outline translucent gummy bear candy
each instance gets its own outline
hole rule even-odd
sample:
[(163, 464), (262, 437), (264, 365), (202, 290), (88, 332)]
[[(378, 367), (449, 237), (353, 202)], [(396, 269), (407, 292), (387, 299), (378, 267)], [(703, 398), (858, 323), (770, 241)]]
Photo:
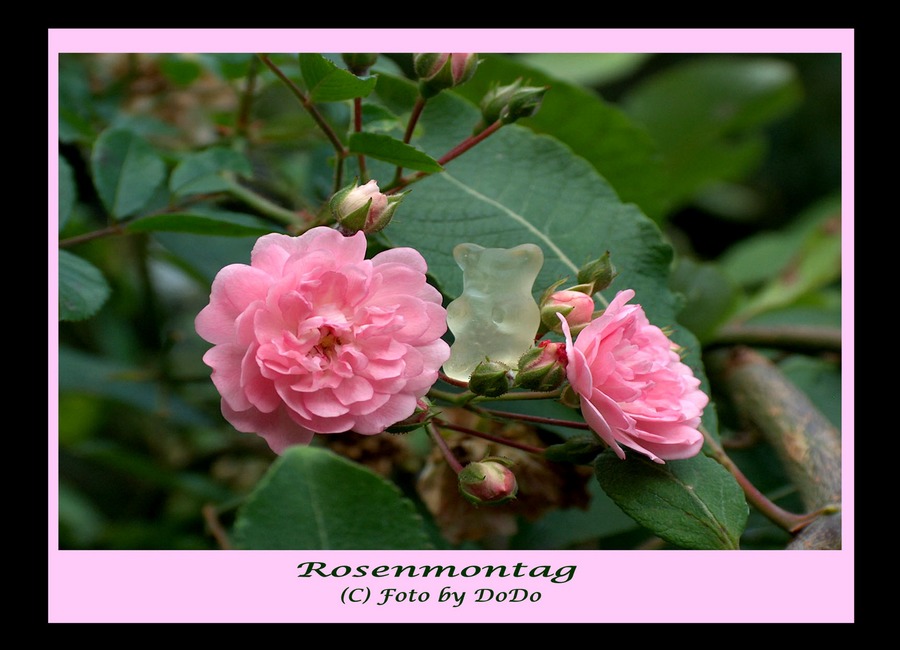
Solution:
[(519, 359), (532, 345), (540, 323), (540, 310), (531, 293), (533, 284), (543, 264), (543, 252), (535, 244), (523, 244), (510, 249), (487, 248), (471, 243), (461, 243), (454, 248), (453, 255), (464, 274), (464, 288), (462, 294), (447, 306), (447, 325), (455, 337), (450, 357), (443, 367), (447, 376), (460, 381), (468, 381), (475, 367), (487, 357), (515, 367)]

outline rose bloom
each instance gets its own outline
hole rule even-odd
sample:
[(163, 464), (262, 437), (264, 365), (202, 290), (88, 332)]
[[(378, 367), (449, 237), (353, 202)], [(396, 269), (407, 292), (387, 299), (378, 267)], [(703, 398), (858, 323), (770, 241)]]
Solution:
[(426, 263), (420, 254), (411, 248), (394, 248), (365, 260), (366, 240), (362, 231), (348, 238), (327, 227), (315, 227), (297, 238), (276, 233), (260, 237), (252, 251), (250, 265), (232, 264), (219, 271), (212, 285), (210, 302), (195, 319), (197, 334), (214, 345), (202, 358), (212, 369), (212, 380), (222, 397), (222, 414), (238, 431), (260, 434), (277, 454), (292, 444), (308, 444), (314, 435), (350, 431), (371, 436), (412, 415), (418, 401), (437, 380), (439, 369), (449, 356), (449, 346), (440, 339), (448, 327), (439, 291), (425, 282)]
[(645, 454), (657, 463), (695, 456), (703, 445), (703, 437), (699, 430), (702, 411), (710, 399), (699, 388), (700, 383), (688, 366), (679, 360), (678, 347), (657, 327), (650, 324), (641, 306), (625, 304), (636, 295), (631, 289), (619, 292), (602, 314), (581, 331), (573, 344), (569, 326), (561, 316), (568, 360), (567, 378), (580, 399), (581, 410), (590, 428), (624, 460), (625, 455), (620, 444)]

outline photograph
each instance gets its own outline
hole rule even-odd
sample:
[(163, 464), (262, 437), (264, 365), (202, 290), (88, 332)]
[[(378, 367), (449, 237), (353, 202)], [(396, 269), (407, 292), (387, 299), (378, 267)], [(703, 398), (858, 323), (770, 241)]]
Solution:
[[(488, 34), (478, 30), (237, 30), (73, 30), (50, 30), (49, 175), (49, 622), (853, 622), (853, 402), (853, 30), (545, 30), (537, 52), (532, 29)], [(420, 53), (429, 46), (472, 53)], [(392, 53), (360, 53), (388, 42)]]

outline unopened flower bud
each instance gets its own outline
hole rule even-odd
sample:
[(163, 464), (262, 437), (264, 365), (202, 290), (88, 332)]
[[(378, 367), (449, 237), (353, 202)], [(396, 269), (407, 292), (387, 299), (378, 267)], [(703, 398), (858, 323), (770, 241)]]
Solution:
[(616, 276), (617, 272), (614, 265), (611, 263), (609, 251), (607, 251), (601, 257), (586, 264), (579, 269), (577, 276), (578, 282), (586, 284), (591, 283), (593, 287), (592, 293), (600, 291), (608, 287)]
[(486, 93), (482, 99), (480, 106), (482, 113), (482, 121), (476, 129), (476, 133), (499, 120), (506, 124), (512, 123), (521, 118), (533, 116), (539, 108), (547, 87), (522, 87), (522, 79), (520, 78), (511, 84), (504, 86), (495, 86)]
[(378, 53), (342, 53), (342, 59), (352, 73), (358, 76), (365, 75), (368, 71), (376, 62), (378, 57)]
[(335, 219), (346, 232), (351, 234), (361, 230), (367, 233), (373, 233), (382, 230), (390, 221), (397, 206), (405, 194), (394, 195), (390, 197), (380, 192), (377, 183), (374, 179), (362, 186), (358, 186), (356, 182), (342, 189), (333, 196), (330, 202), (330, 208)]
[(497, 457), (489, 457), (479, 462), (468, 463), (459, 473), (458, 478), (459, 490), (464, 497), (475, 505), (498, 505), (516, 497), (518, 487), (515, 475), (509, 468), (512, 464), (509, 460)]
[(477, 395), (496, 397), (504, 394), (509, 391), (513, 380), (513, 369), (505, 363), (486, 359), (477, 365), (468, 381), (468, 389)]
[(398, 434), (409, 433), (425, 425), (433, 418), (435, 414), (432, 410), (432, 404), (426, 396), (418, 399), (413, 414), (407, 418), (388, 427), (385, 430), (390, 433)]
[(544, 457), (555, 462), (565, 462), (579, 464), (588, 464), (605, 449), (606, 445), (600, 442), (596, 436), (591, 435), (573, 437), (562, 443), (546, 447), (544, 451)]
[(420, 81), (420, 94), (426, 99), (436, 95), (443, 90), (457, 86), (467, 81), (474, 75), (478, 62), (478, 54), (470, 53), (422, 53), (413, 55), (413, 65), (415, 73)]
[(550, 391), (560, 387), (566, 378), (566, 366), (567, 360), (565, 344), (545, 340), (529, 350), (520, 358), (515, 383), (515, 387), (538, 391)]
[(581, 291), (583, 284), (569, 289), (554, 292), (541, 303), (541, 317), (543, 326), (548, 330), (558, 333), (562, 331), (561, 325), (557, 314), (562, 315), (566, 320), (572, 333), (576, 333), (588, 325), (592, 319), (595, 306), (592, 296)]

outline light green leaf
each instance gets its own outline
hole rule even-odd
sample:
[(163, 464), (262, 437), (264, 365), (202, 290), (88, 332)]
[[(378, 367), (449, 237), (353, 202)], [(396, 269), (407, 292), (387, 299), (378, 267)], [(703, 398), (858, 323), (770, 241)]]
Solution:
[(364, 155), (410, 169), (428, 172), (437, 172), (443, 169), (437, 161), (416, 148), (388, 135), (368, 132), (354, 132), (349, 139), (349, 149), (351, 153)]
[(234, 529), (234, 541), (239, 548), (258, 550), (375, 550), (426, 549), (430, 547), (422, 520), (413, 506), (394, 485), (368, 469), (322, 448), (295, 446), (287, 449), (275, 462), (239, 510)]
[(185, 196), (193, 194), (226, 191), (230, 185), (221, 178), (221, 173), (227, 171), (234, 172), (248, 177), (252, 175), (252, 168), (248, 159), (241, 152), (221, 147), (215, 147), (199, 152), (188, 155), (175, 167), (169, 180), (169, 189), (176, 195)]
[(516, 122), (537, 132), (553, 136), (589, 162), (609, 182), (623, 202), (635, 202), (643, 212), (658, 222), (668, 210), (670, 192), (658, 148), (644, 127), (635, 122), (619, 108), (605, 101), (595, 93), (508, 58), (495, 55), (484, 55), (477, 75), (454, 91), (477, 104), (495, 82), (506, 85), (521, 77), (528, 86), (550, 86), (536, 115)]
[(58, 159), (58, 225), (61, 231), (69, 217), (77, 199), (77, 189), (72, 169), (64, 157), (60, 155)]
[(327, 102), (342, 101), (357, 98), (366, 97), (376, 85), (377, 77), (360, 78), (346, 70), (340, 68), (331, 61), (319, 54), (300, 53), (299, 57), (301, 73), (310, 95), (310, 99), (315, 102)]
[(101, 199), (109, 212), (118, 219), (135, 214), (147, 205), (165, 179), (166, 171), (164, 162), (147, 142), (130, 131), (117, 129), (108, 129), (97, 138), (92, 152), (91, 163), (94, 182)]
[(573, 84), (595, 86), (614, 81), (634, 73), (651, 55), (646, 53), (619, 52), (621, 53), (533, 53), (517, 55), (516, 59), (524, 64), (544, 72), (549, 75)]
[(683, 548), (699, 550), (738, 549), (740, 537), (745, 527), (749, 509), (742, 490), (730, 473), (716, 461), (702, 454), (688, 459), (668, 461), (665, 465), (655, 463), (639, 454), (629, 452), (626, 460), (621, 460), (609, 449), (595, 460), (595, 475), (601, 487), (622, 510), (640, 524), (668, 542)]
[(167, 213), (140, 218), (127, 224), (126, 230), (130, 232), (178, 232), (238, 237), (268, 234), (279, 229), (254, 216), (222, 210), (198, 208), (189, 212)]
[(623, 106), (631, 117), (646, 127), (662, 151), (677, 207), (690, 200), (693, 194), (711, 182), (739, 180), (762, 160), (766, 142), (762, 135), (763, 127), (784, 116), (798, 105), (802, 92), (796, 71), (788, 62), (753, 56), (708, 58), (688, 61), (665, 69), (644, 81), (624, 98)]
[(103, 305), (109, 296), (110, 288), (100, 270), (86, 260), (64, 250), (59, 250), (59, 319), (65, 321), (72, 321), (83, 320), (95, 314)]

